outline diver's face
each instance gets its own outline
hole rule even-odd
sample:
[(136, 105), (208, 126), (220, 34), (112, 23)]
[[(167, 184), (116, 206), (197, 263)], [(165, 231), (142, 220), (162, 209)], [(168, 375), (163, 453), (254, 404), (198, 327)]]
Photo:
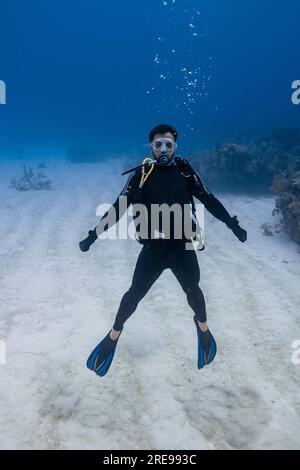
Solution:
[(171, 161), (175, 152), (176, 145), (175, 142), (174, 136), (169, 132), (162, 134), (155, 134), (155, 135), (151, 144), (152, 150), (154, 156), (157, 160), (164, 155), (168, 157), (169, 162)]

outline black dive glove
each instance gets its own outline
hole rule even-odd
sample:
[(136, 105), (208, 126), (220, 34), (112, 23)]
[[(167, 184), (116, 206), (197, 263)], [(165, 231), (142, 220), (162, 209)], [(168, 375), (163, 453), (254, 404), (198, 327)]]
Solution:
[(79, 246), (81, 251), (84, 252), (88, 251), (90, 247), (96, 240), (97, 239), (96, 228), (93, 230), (91, 230), (87, 233), (89, 233), (88, 237), (81, 241), (80, 240)]
[(230, 223), (228, 224), (227, 225), (241, 242), (245, 242), (247, 239), (247, 231), (240, 227), (239, 222), (236, 215), (232, 217)]

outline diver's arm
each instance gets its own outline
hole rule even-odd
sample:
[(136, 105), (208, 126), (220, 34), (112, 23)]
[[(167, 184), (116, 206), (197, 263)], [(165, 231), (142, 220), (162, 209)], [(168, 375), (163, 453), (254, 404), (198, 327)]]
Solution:
[(213, 194), (208, 192), (205, 189), (200, 191), (196, 191), (195, 196), (197, 198), (202, 202), (207, 210), (215, 217), (219, 220), (226, 224), (229, 229), (234, 233), (241, 242), (245, 242), (247, 239), (247, 232), (239, 226), (239, 222), (236, 215), (232, 217), (230, 215), (223, 205)]
[(118, 222), (120, 218), (124, 215), (127, 209), (132, 202), (133, 198), (133, 193), (137, 185), (137, 176), (135, 172), (134, 174), (130, 175), (123, 189), (116, 200), (108, 210), (102, 217), (96, 226), (93, 230), (89, 230), (88, 237), (81, 241), (79, 244), (81, 251), (85, 252), (89, 250), (90, 246), (94, 243), (101, 234), (106, 231)]
[(178, 157), (174, 159), (182, 175), (187, 179), (191, 193), (194, 196), (203, 203), (206, 209), (215, 217), (227, 225), (233, 232), (241, 242), (245, 242), (247, 239), (247, 232), (239, 226), (239, 222), (236, 216), (231, 217), (230, 215), (221, 202), (211, 193), (207, 191), (202, 182), (200, 177), (187, 161)]
[(230, 226), (232, 218), (221, 202), (211, 193), (210, 193), (205, 190), (204, 192), (194, 194), (196, 198), (202, 202), (207, 210), (215, 217), (219, 220), (226, 224), (228, 226)]

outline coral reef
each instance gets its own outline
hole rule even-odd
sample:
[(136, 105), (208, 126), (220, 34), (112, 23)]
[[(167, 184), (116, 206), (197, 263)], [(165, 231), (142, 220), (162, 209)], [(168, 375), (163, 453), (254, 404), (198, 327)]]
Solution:
[(216, 145), (213, 150), (204, 152), (200, 157), (198, 161), (194, 159), (193, 163), (199, 169), (201, 174), (208, 185), (212, 185), (216, 188), (221, 190), (240, 191), (254, 191), (267, 192), (271, 190), (274, 177), (281, 172), (286, 170), (300, 154), (300, 133), (299, 129), (286, 129), (285, 128), (273, 132), (269, 137), (250, 140), (241, 138), (235, 142), (227, 142)]
[(268, 236), (273, 236), (275, 232), (276, 233), (280, 233), (283, 229), (284, 231), (285, 227), (283, 223), (278, 223), (272, 224), (268, 223), (263, 223), (261, 226), (262, 231), (263, 229), (263, 235)]
[(39, 190), (44, 189), (51, 189), (51, 181), (41, 172), (34, 173), (33, 169), (30, 167), (27, 168), (26, 165), (23, 165), (23, 175), (17, 179), (16, 177), (12, 178), (10, 182), (12, 187), (20, 191), (27, 191), (33, 189)]
[(276, 200), (275, 205), (276, 209), (280, 210), (284, 224), (291, 237), (296, 243), (300, 244), (300, 155), (294, 162), (290, 163), (287, 170), (284, 171), (274, 177), (273, 186), (273, 190), (280, 195)]
[(275, 131), (269, 136), (263, 138), (248, 140), (244, 137), (239, 138), (236, 142), (226, 142), (216, 145), (214, 149), (203, 153), (199, 159), (193, 159), (192, 164), (200, 173), (207, 187), (211, 187), (215, 190), (245, 192), (278, 193), (273, 213), (280, 211), (282, 219), (280, 224), (262, 224), (261, 228), (265, 236), (270, 236), (282, 230), (286, 230), (294, 241), (300, 244), (300, 129), (281, 128)]

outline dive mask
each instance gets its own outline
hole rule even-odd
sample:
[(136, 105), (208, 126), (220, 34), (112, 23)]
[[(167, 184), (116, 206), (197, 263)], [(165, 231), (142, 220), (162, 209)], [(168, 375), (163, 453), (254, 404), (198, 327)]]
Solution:
[(151, 145), (152, 149), (161, 152), (161, 154), (159, 157), (155, 156), (156, 159), (159, 164), (166, 165), (170, 163), (172, 159), (169, 158), (170, 154), (174, 151), (177, 146), (176, 141), (175, 143), (172, 139), (166, 138), (160, 138), (162, 139), (157, 139), (152, 142)]
[(165, 138), (161, 138), (163, 139), (158, 139), (154, 140), (151, 144), (151, 147), (156, 150), (163, 152), (169, 152), (175, 149), (177, 146), (176, 142), (175, 142), (171, 139)]

